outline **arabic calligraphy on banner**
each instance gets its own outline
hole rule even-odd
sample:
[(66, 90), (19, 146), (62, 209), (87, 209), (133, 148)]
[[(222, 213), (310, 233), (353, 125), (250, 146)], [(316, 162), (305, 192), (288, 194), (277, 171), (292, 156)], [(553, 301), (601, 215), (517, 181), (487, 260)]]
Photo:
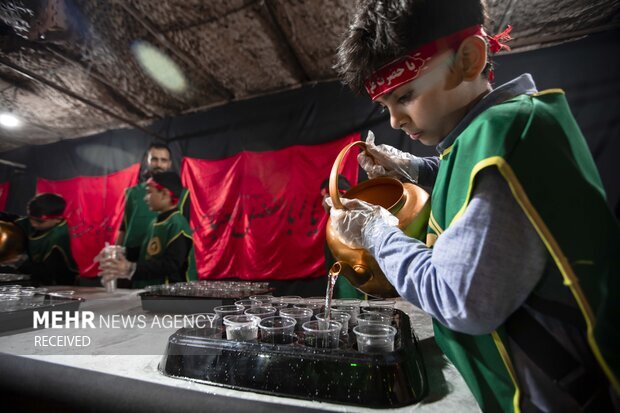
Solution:
[[(269, 152), (243, 152), (229, 158), (218, 160), (184, 159), (182, 170), (183, 185), (190, 190), (192, 206), (191, 226), (194, 231), (194, 241), (199, 279), (211, 279), (237, 277), (250, 280), (271, 279), (292, 279), (325, 275), (324, 258), (325, 227), (327, 216), (322, 206), (320, 185), (328, 176), (336, 156), (345, 145), (361, 138), (357, 133), (328, 143), (309, 146), (295, 146)], [(353, 184), (357, 182), (358, 166), (355, 157), (351, 156), (345, 163), (342, 173)]]

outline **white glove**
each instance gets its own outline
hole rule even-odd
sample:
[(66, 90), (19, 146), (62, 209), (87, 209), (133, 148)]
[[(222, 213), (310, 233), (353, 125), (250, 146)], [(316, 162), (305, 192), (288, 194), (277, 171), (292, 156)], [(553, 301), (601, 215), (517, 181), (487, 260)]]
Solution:
[(419, 158), (409, 153), (404, 152), (386, 144), (375, 145), (375, 137), (373, 132), (369, 130), (366, 142), (366, 150), (361, 152), (358, 156), (358, 163), (366, 172), (370, 179), (382, 176), (390, 176), (398, 178), (404, 178), (411, 182), (416, 183), (419, 175)]
[(109, 248), (109, 244), (106, 240), (104, 248), (93, 258), (93, 262), (96, 263), (100, 263), (104, 260), (106, 253), (108, 246)]
[(326, 202), (330, 207), (331, 226), (343, 243), (352, 248), (371, 248), (373, 242), (377, 234), (374, 232), (383, 226), (397, 226), (400, 221), (385, 208), (356, 199), (352, 199), (340, 198), (345, 209), (339, 209), (333, 208), (333, 204), (331, 198), (327, 198)]

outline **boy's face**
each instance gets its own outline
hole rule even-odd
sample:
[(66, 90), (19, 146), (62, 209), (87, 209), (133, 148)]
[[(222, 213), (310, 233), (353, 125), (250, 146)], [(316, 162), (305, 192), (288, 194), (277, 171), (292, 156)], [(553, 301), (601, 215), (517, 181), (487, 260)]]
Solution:
[(149, 150), (147, 157), (147, 161), (149, 170), (152, 173), (164, 172), (170, 170), (172, 165), (169, 152), (165, 149), (157, 148), (153, 148)]
[(418, 140), (426, 145), (432, 146), (436, 145), (450, 133), (467, 112), (470, 101), (469, 95), (463, 92), (460, 87), (452, 86), (450, 66), (452, 59), (452, 53), (448, 53), (444, 56), (439, 56), (429, 70), (422, 76), (395, 89), (391, 92), (377, 98), (377, 102), (389, 111), (391, 126), (395, 129), (402, 129), (412, 140)]
[(52, 228), (61, 222), (61, 219), (50, 219), (44, 220), (32, 217), (29, 217), (29, 221), (32, 227), (37, 231), (46, 231)]
[(144, 199), (150, 210), (157, 212), (165, 210), (170, 204), (170, 197), (167, 191), (159, 190), (151, 185), (147, 185), (147, 192)]

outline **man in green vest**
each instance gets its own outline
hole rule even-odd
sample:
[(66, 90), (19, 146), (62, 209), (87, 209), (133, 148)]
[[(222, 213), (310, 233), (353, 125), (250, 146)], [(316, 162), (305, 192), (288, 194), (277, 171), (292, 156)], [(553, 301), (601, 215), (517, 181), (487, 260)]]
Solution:
[(64, 217), (66, 202), (62, 196), (51, 193), (41, 193), (32, 198), (27, 205), (28, 216), (16, 219), (15, 224), (22, 229), (27, 238), (27, 257), (25, 261), (19, 264), (17, 270), (22, 273), (31, 274), (31, 280), (37, 283), (45, 285), (75, 285), (78, 274), (77, 266), (71, 254), (70, 239), (67, 223)]
[[(149, 145), (146, 155), (146, 162), (147, 168), (144, 173), (145, 181), (127, 189), (125, 195), (125, 206), (123, 218), (117, 239), (117, 244), (124, 246), (127, 250), (140, 249), (147, 235), (147, 229), (151, 221), (156, 218), (157, 214), (149, 208), (145, 201), (147, 190), (146, 180), (155, 173), (170, 171), (172, 167), (171, 152), (169, 147), (165, 143), (154, 142)], [(190, 208), (189, 191), (183, 188), (177, 207), (189, 223), (190, 215)], [(188, 277), (193, 280), (197, 279), (193, 249), (190, 255), (191, 269), (188, 273)]]
[(484, 412), (597, 412), (618, 411), (620, 356), (620, 229), (607, 204), (596, 166), (560, 89), (538, 92), (530, 75), (526, 74), (493, 90), (493, 71), (488, 55), (505, 48), (511, 27), (493, 37), (484, 32), (485, 12), (482, 0), (378, 0), (361, 2), (338, 52), (337, 69), (345, 82), (359, 93), (365, 93), (389, 112), (391, 125), (426, 145), (436, 146), (439, 157), (420, 158), (386, 145), (375, 145), (371, 132), (367, 140), (368, 150), (357, 158), (370, 177), (388, 174), (432, 188), (427, 244), (405, 236), (385, 209), (357, 200), (344, 200), (346, 209), (331, 209), (332, 225), (348, 246), (368, 248), (400, 295), (432, 315), (436, 341), (462, 375)]
[(188, 222), (178, 209), (178, 205), (183, 190), (180, 179), (176, 173), (169, 171), (155, 173), (146, 182), (146, 191), (145, 202), (152, 211), (156, 213), (156, 217), (148, 224), (145, 240), (139, 249), (127, 249), (127, 257), (121, 257), (103, 260), (100, 265), (102, 278), (104, 283), (118, 278), (131, 280), (131, 288), (142, 288), (147, 285), (186, 281), (188, 257), (193, 245), (191, 233)]
[[(125, 206), (123, 219), (117, 239), (117, 244), (130, 248), (140, 247), (145, 239), (148, 224), (158, 215), (149, 208), (145, 201), (146, 191), (146, 180), (135, 186), (128, 188), (125, 195)], [(166, 144), (154, 142), (149, 145), (146, 155), (146, 162), (147, 168), (144, 174), (145, 180), (152, 176), (152, 174), (171, 170), (172, 166), (171, 153), (169, 148)], [(179, 203), (179, 208), (189, 221), (189, 202), (187, 190), (184, 190)]]

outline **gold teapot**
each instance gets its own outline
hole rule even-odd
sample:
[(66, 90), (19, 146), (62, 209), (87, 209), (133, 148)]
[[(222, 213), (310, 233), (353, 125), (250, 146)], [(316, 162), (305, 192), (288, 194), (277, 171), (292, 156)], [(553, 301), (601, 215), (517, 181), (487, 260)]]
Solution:
[[(410, 183), (402, 183), (397, 179), (389, 177), (379, 177), (361, 183), (352, 188), (343, 195), (344, 198), (359, 199), (369, 203), (384, 207), (399, 219), (398, 228), (408, 235), (421, 240), (425, 237), (430, 211), (429, 194), (417, 185)], [(398, 296), (397, 292), (387, 279), (374, 258), (368, 251), (362, 248), (351, 248), (340, 241), (331, 226), (331, 218), (327, 220), (326, 236), (327, 244), (337, 262), (332, 266), (330, 273), (344, 276), (354, 287), (368, 295), (385, 298)], [(342, 161), (352, 147), (358, 146), (365, 150), (367, 145), (363, 142), (358, 141), (350, 144), (343, 148), (337, 157), (331, 169), (329, 185), (329, 192), (334, 208), (344, 209), (339, 195), (337, 178), (341, 168)]]
[(25, 252), (27, 240), (25, 235), (21, 228), (13, 223), (4, 221), (0, 221), (0, 263), (13, 259)]

